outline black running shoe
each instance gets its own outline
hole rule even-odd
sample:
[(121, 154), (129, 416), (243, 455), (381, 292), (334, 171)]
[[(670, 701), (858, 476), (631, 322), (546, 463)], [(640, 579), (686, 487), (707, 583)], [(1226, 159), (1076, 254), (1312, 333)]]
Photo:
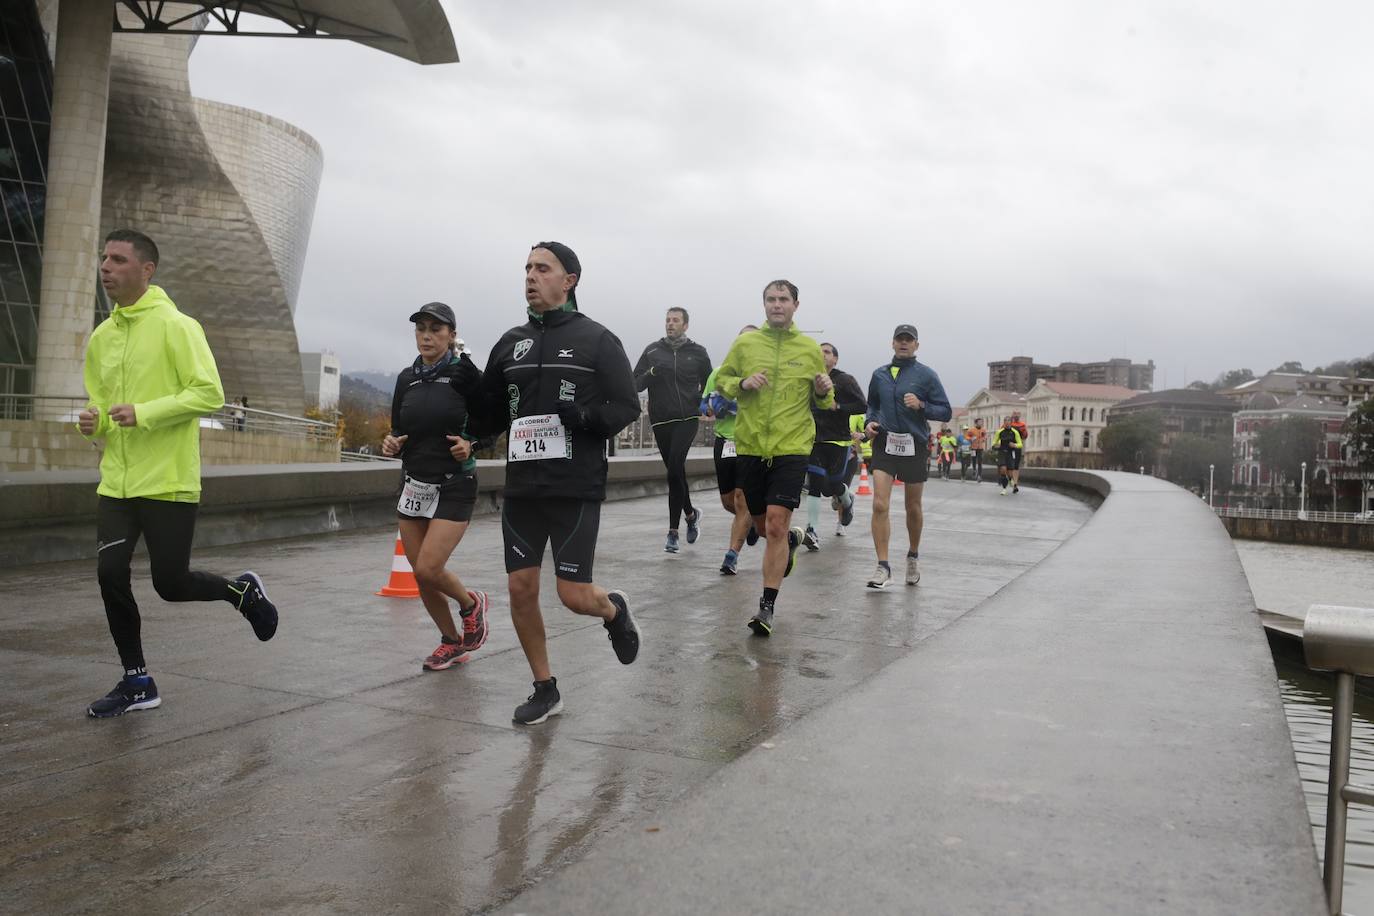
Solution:
[(123, 677), (108, 694), (90, 704), (87, 711), (88, 716), (99, 718), (116, 717), (132, 711), (156, 708), (162, 703), (154, 680), (149, 676), (144, 683), (138, 683)]
[(686, 523), (687, 525), (686, 538), (687, 543), (692, 544), (697, 541), (699, 534), (699, 525), (701, 514), (699, 509), (693, 508), (690, 512), (686, 514)]
[(276, 607), (267, 597), (260, 577), (252, 571), (247, 571), (229, 583), (229, 589), (239, 597), (235, 606), (250, 623), (258, 640), (267, 641), (273, 638), (278, 626), (278, 613)]
[(773, 606), (761, 601), (758, 612), (752, 617), (748, 624), (749, 628), (758, 636), (766, 637), (770, 636), (773, 630), (772, 624), (774, 613)]
[(613, 590), (608, 593), (608, 597), (617, 608), (617, 614), (613, 620), (603, 623), (618, 659), (624, 666), (635, 662), (640, 646), (640, 633), (629, 608), (627, 595), (623, 591)]
[(818, 536), (813, 527), (808, 526), (804, 532), (803, 543), (809, 551), (818, 551), (820, 546)]
[(556, 684), (556, 678), (551, 677), (546, 681), (533, 682), (534, 692), (528, 697), (526, 702), (517, 707), (513, 715), (513, 722), (523, 725), (531, 725), (543, 723), (550, 717), (561, 713), (563, 706)]
[(755, 526), (752, 523), (746, 536), (746, 544), (749, 546), (755, 546), (759, 539), (759, 534)]
[(840, 512), (840, 524), (846, 528), (852, 523), (854, 515), (853, 508), (853, 497), (849, 494), (845, 494), (850, 496), (848, 502), (841, 501)]
[(784, 577), (789, 576), (793, 570), (795, 563), (795, 558), (797, 550), (804, 540), (804, 531), (799, 527), (791, 527), (788, 532), (788, 558), (786, 567), (784, 573)]

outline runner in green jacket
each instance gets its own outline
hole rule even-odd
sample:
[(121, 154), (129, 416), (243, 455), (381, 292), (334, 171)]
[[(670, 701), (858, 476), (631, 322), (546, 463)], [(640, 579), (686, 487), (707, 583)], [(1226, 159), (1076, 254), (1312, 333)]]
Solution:
[(766, 326), (738, 337), (717, 372), (716, 387), (726, 397), (739, 403), (734, 434), (738, 457), (737, 478), (756, 528), (767, 538), (763, 567), (763, 592), (758, 611), (748, 625), (759, 636), (771, 635), (775, 601), (783, 578), (791, 572), (803, 532), (800, 528), (789, 528), (792, 512), (798, 507), (815, 435), (812, 406), (828, 409), (834, 402), (833, 386), (817, 341), (801, 333), (793, 324), (793, 315), (799, 306), (797, 287), (784, 279), (769, 283), (763, 292)]
[(146, 536), (154, 589), (167, 602), (227, 600), (247, 618), (260, 641), (274, 636), (278, 617), (257, 575), (249, 571), (232, 580), (188, 569), (200, 492), (199, 417), (223, 407), (224, 399), (217, 368), (199, 323), (180, 312), (161, 288), (149, 285), (158, 263), (158, 249), (150, 237), (132, 230), (116, 230), (107, 237), (100, 267), (102, 284), (117, 308), (91, 335), (82, 373), (90, 401), (78, 417), (78, 428), (87, 438), (104, 440), (97, 514), (98, 578), (110, 629), (124, 666), (124, 676), (109, 694), (89, 705), (87, 714), (101, 718), (159, 706), (162, 701), (142, 655), (140, 615), (131, 587), (131, 556), (140, 536)]

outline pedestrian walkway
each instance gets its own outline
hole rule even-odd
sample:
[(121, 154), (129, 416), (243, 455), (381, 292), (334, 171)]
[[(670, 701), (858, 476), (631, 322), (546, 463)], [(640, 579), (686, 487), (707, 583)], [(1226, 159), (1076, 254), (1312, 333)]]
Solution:
[(47, 564), (0, 573), (0, 664), (19, 691), (0, 713), (0, 866), (9, 907), (29, 912), (116, 908), (137, 899), (143, 912), (302, 910), (343, 911), (478, 909), (498, 904), (580, 857), (607, 833), (697, 789), (726, 764), (871, 678), (1051, 553), (1091, 515), (1087, 506), (1063, 496), (1025, 488), (1013, 503), (988, 485), (935, 482), (927, 486), (922, 585), (875, 592), (862, 587), (873, 560), (865, 499), (847, 538), (823, 537), (821, 552), (799, 556), (771, 641), (751, 638), (745, 624), (756, 604), (761, 547), (745, 548), (738, 578), (718, 575), (729, 518), (707, 508), (700, 541), (674, 557), (661, 552), (662, 497), (606, 504), (596, 578), (630, 592), (646, 646), (635, 666), (619, 666), (600, 627), (550, 606), (545, 613), (565, 714), (545, 726), (520, 730), (510, 712), (529, 692), (529, 674), (508, 619), (497, 521), (479, 517), (452, 562), (467, 583), (493, 593), (493, 635), (471, 663), (439, 674), (419, 671), (433, 627), (418, 601), (375, 597), (390, 569), (395, 530), (383, 529), (194, 552), (195, 565), (232, 574), (250, 566), (261, 573), (283, 616), (276, 640), (260, 645), (231, 609), (161, 603), (137, 560), (135, 591), (145, 611), (144, 640), (164, 701), (162, 708), (107, 721), (87, 720), (83, 710), (118, 677), (91, 563)]

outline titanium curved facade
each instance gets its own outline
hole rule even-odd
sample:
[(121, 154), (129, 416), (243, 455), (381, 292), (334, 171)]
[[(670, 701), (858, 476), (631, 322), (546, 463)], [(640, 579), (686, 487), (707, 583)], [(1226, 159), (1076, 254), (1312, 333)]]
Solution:
[(319, 145), (294, 127), (243, 109), (196, 100), (191, 96), (186, 62), (194, 40), (173, 35), (116, 35), (113, 46), (103, 188), (102, 227), (133, 227), (148, 234), (159, 244), (163, 257), (154, 281), (166, 289), (181, 310), (201, 321), (218, 364), (227, 400), (245, 396), (252, 407), (299, 415), (304, 410), (304, 394), (293, 312), (322, 164)]

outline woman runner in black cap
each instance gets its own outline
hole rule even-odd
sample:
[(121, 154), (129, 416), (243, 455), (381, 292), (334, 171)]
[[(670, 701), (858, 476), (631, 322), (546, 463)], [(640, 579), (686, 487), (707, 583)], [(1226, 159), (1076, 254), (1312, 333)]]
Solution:
[[(423, 663), (423, 670), (438, 671), (464, 661), (486, 642), (488, 597), (483, 591), (469, 589), (445, 566), (468, 527), (475, 507), (478, 485), (473, 454), (477, 436), (469, 430), (469, 401), (478, 392), (482, 374), (466, 354), (457, 352), (455, 314), (445, 303), (428, 303), (412, 315), (419, 354), (413, 364), (399, 373), (392, 402), (391, 433), (382, 441), (382, 455), (402, 458), (403, 484), (397, 507), (399, 530), (405, 554), (415, 574), (422, 601), (440, 631), (442, 642)], [(449, 597), (460, 603), (461, 633), (452, 618)]]

